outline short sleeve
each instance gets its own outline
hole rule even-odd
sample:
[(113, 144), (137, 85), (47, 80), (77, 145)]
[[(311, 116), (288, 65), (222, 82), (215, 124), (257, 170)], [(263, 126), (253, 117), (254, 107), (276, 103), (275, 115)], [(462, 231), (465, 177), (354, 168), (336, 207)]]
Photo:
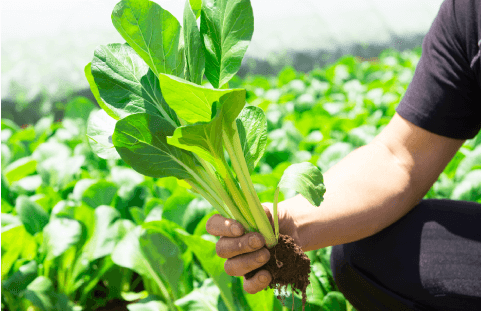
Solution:
[(446, 0), (442, 4), (438, 13), (429, 31), (423, 40), (421, 57), (415, 71), (414, 77), (396, 110), (400, 116), (418, 126), (436, 134), (457, 139), (469, 139), (475, 137), (481, 127), (481, 85), (479, 56), (480, 52), (479, 41), (480, 32), (479, 17), (481, 0), (462, 1)]

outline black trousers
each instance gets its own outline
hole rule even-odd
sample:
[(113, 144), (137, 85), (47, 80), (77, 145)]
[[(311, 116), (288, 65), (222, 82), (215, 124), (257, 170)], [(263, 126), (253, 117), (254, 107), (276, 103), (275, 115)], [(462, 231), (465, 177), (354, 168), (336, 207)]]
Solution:
[(331, 266), (335, 281), (339, 289), (358, 311), (389, 310), (481, 310), (481, 205), (473, 202), (428, 199), (422, 201), (400, 220), (376, 234), (358, 241), (332, 247)]

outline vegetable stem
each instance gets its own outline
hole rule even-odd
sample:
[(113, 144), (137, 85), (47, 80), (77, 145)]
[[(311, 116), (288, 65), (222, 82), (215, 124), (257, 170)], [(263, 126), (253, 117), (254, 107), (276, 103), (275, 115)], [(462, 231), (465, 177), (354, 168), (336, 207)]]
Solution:
[(229, 217), (231, 216), (228, 210), (225, 209), (220, 202), (217, 201), (211, 196), (199, 185), (194, 181), (187, 179), (184, 180), (196, 191), (200, 194), (218, 211), (219, 211), (221, 215), (225, 217)]
[[(224, 187), (220, 182), (217, 177), (213, 168), (211, 164), (206, 162), (205, 160), (199, 158), (199, 160), (205, 169), (205, 172), (207, 175), (202, 176), (213, 182), (214, 186), (224, 203), (228, 207), (229, 211), (234, 208), (237, 208), (231, 198), (226, 191)], [(229, 216), (229, 218), (233, 218), (233, 216), (231, 212)]]
[[(216, 168), (224, 179), (227, 187), (238, 207), (237, 211), (240, 212), (241, 217), (246, 219), (248, 225), (244, 228), (251, 232), (256, 231), (256, 224), (255, 219), (252, 214), (248, 205), (246, 199), (243, 194), (239, 189), (234, 179), (226, 161), (223, 157), (222, 159), (217, 159)], [(238, 220), (235, 214), (235, 220)]]
[[(277, 241), (271, 225), (256, 193), (249, 174), (239, 136), (234, 123), (231, 129), (232, 132), (230, 136), (225, 130), (223, 134), (224, 145), (228, 153), (231, 158), (231, 162), (233, 166), (249, 205), (259, 231), (265, 238), (267, 247), (270, 248), (276, 245)], [(231, 136), (232, 140), (228, 137)]]

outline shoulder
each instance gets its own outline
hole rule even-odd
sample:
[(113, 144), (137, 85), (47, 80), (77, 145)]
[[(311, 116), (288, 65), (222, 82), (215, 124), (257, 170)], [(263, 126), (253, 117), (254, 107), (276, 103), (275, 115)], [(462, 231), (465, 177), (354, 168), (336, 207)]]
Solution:
[[(451, 35), (453, 40), (460, 45), (461, 50), (463, 51), (469, 64), (472, 65), (479, 57), (481, 41), (481, 1), (477, 0), (445, 0), (442, 4), (437, 17), (440, 20), (438, 24), (439, 30), (450, 28), (448, 33), (443, 33), (446, 35)], [(480, 70), (480, 67), (470, 69)]]

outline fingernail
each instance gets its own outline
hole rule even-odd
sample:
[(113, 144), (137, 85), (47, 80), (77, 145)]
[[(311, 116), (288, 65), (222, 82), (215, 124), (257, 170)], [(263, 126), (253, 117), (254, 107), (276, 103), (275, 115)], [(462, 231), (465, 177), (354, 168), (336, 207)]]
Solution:
[(259, 238), (256, 236), (254, 235), (249, 238), (249, 245), (253, 248), (259, 248), (261, 246), (261, 242)]
[(268, 279), (267, 276), (263, 275), (260, 275), (258, 278), (259, 281), (263, 283), (267, 282)]
[(231, 233), (237, 236), (241, 235), (242, 233), (241, 229), (236, 225), (232, 225), (230, 229)]

